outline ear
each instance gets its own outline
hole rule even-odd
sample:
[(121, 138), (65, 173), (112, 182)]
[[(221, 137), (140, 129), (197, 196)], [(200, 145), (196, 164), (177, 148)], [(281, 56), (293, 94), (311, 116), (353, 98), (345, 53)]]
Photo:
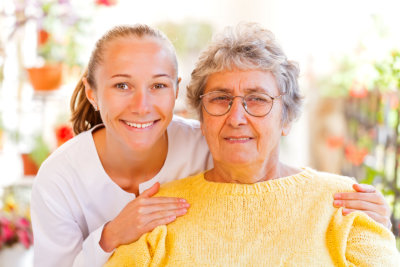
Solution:
[(89, 101), (93, 106), (93, 107), (97, 107), (98, 106), (97, 101), (97, 96), (94, 90), (89, 84), (86, 77), (82, 78), (82, 80), (85, 87), (85, 92), (86, 96)]
[(176, 89), (176, 94), (175, 98), (177, 99), (179, 94), (179, 85), (182, 79), (180, 78), (182, 77), (178, 77), (178, 79)]
[(287, 136), (290, 132), (292, 124), (290, 123), (284, 123), (283, 128), (282, 126), (282, 131), (281, 135), (283, 136)]

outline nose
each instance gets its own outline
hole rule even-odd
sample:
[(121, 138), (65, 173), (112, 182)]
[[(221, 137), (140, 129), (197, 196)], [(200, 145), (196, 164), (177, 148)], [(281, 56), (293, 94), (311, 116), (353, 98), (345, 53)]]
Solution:
[(151, 100), (149, 95), (148, 94), (147, 90), (143, 89), (140, 90), (137, 90), (133, 93), (131, 101), (130, 106), (132, 112), (141, 115), (143, 115), (150, 112), (151, 103), (150, 102)]
[(236, 127), (243, 125), (247, 123), (246, 112), (243, 105), (243, 99), (238, 97), (237, 97), (232, 100), (232, 105), (227, 115), (228, 115), (227, 121), (231, 126)]

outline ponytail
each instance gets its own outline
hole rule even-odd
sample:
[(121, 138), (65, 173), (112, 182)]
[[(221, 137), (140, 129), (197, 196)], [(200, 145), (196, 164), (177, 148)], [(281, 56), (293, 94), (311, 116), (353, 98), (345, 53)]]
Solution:
[(97, 125), (103, 123), (99, 112), (94, 110), (93, 106), (91, 104), (88, 100), (85, 93), (85, 86), (82, 80), (83, 78), (87, 77), (88, 70), (86, 70), (76, 87), (72, 95), (70, 104), (71, 112), (71, 119), (73, 130), (76, 135), (80, 133), (88, 130), (92, 128)]

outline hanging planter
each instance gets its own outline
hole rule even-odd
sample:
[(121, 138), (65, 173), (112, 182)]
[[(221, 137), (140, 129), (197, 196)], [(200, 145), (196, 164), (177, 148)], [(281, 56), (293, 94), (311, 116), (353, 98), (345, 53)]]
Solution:
[(38, 91), (48, 91), (57, 89), (61, 86), (62, 80), (62, 71), (63, 69), (62, 64), (49, 64), (42, 67), (36, 68), (27, 68), (29, 79), (34, 89)]

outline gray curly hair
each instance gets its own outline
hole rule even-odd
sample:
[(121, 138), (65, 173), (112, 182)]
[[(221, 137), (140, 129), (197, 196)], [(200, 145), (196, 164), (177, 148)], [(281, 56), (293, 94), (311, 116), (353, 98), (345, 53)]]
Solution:
[(187, 96), (190, 106), (195, 109), (201, 121), (202, 119), (201, 104), (200, 96), (204, 91), (208, 76), (214, 73), (226, 70), (230, 70), (237, 68), (242, 70), (257, 69), (267, 71), (271, 71), (277, 82), (278, 88), (283, 97), (283, 108), (282, 123), (289, 123), (298, 118), (301, 112), (302, 100), (298, 83), (299, 69), (296, 62), (289, 61), (281, 48), (270, 31), (255, 23), (241, 23), (234, 27), (226, 27), (223, 32), (215, 36), (209, 45), (201, 54), (191, 75), (191, 80), (187, 88)]

